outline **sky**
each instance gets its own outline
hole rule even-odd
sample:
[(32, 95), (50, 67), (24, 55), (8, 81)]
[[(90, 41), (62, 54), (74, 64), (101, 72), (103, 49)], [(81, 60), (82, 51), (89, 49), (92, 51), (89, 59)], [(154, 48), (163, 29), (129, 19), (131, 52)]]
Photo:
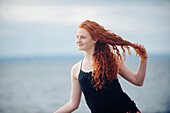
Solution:
[[(87, 19), (98, 22), (101, 25), (122, 37), (124, 39), (134, 43), (136, 42), (144, 45), (149, 55), (150, 54), (170, 54), (169, 41), (170, 43), (170, 12), (170, 0), (141, 0), (143, 1), (135, 0), (83, 0), (40, 0), (0, 0), (0, 58), (15, 57), (47, 56), (64, 55), (81, 55), (83, 51), (79, 51), (75, 42), (78, 25)], [(131, 48), (132, 52), (134, 50)]]

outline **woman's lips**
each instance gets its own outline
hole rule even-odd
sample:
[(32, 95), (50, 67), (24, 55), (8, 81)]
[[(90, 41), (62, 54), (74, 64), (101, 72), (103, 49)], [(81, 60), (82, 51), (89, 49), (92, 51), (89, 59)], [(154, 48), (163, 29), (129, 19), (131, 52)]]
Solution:
[(78, 44), (78, 46), (83, 46), (83, 44)]

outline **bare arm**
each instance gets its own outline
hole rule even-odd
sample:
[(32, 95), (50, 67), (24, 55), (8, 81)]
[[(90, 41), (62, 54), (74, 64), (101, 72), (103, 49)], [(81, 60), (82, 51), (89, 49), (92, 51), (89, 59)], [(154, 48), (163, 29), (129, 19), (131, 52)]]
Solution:
[(71, 89), (71, 93), (69, 102), (65, 104), (65, 105), (55, 112), (53, 113), (70, 113), (78, 108), (81, 98), (82, 91), (81, 90), (78, 80), (75, 76), (76, 75), (75, 72), (75, 66), (72, 67), (71, 76), (71, 87), (72, 85)]
[[(121, 66), (120, 64), (120, 73), (119, 74), (128, 81), (132, 83), (133, 84), (137, 85), (138, 86), (142, 86), (145, 78), (146, 72), (147, 63), (147, 59), (141, 58), (140, 57), (140, 62), (138, 70), (136, 74), (128, 68), (128, 66), (124, 63), (123, 62)], [(142, 49), (145, 49), (144, 46), (143, 47), (140, 43), (139, 47), (140, 46), (144, 48)]]

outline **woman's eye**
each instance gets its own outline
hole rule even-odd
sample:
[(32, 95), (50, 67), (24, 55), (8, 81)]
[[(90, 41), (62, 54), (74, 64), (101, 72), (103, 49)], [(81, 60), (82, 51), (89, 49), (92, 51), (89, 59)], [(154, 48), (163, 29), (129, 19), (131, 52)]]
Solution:
[(84, 39), (87, 37), (80, 37)]

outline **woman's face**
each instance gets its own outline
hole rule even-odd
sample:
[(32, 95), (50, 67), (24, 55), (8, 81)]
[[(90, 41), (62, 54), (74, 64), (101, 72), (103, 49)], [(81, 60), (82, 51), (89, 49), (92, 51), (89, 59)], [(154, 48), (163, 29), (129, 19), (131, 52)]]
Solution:
[(77, 33), (77, 37), (76, 42), (78, 46), (78, 49), (81, 50), (88, 51), (88, 50), (93, 48), (95, 45), (96, 41), (92, 40), (92, 38), (86, 29), (82, 28), (79, 28)]

